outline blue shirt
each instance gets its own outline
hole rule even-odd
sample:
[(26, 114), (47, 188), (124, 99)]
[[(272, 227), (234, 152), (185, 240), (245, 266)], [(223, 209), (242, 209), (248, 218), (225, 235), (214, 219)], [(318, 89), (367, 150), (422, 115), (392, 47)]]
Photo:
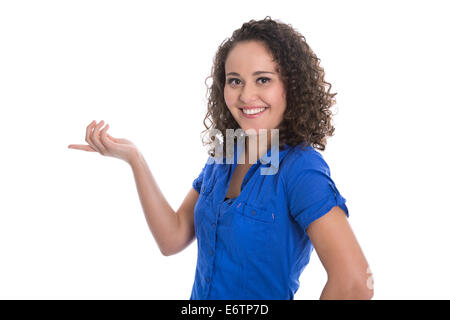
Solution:
[[(266, 163), (265, 159), (271, 156), (271, 149), (248, 170), (242, 183), (240, 195), (234, 199), (224, 200), (242, 148), (234, 147), (234, 160), (232, 164), (214, 162), (212, 157), (209, 158), (198, 177), (193, 181), (193, 188), (200, 194), (194, 209), (195, 234), (197, 239), (198, 253), (195, 277), (190, 300), (221, 300), (225, 299), (260, 300), (268, 299), (279, 300), (292, 300), (300, 285), (299, 280), (300, 275), (309, 262), (313, 246), (306, 232), (308, 225), (328, 212), (335, 206), (340, 206), (349, 217), (348, 210), (345, 204), (346, 200), (339, 192), (330, 176), (330, 170), (322, 155), (309, 145), (303, 151), (300, 146), (293, 147), (289, 146), (284, 150), (280, 149), (278, 163)], [(277, 169), (275, 174), (261, 174), (260, 169), (272, 166)]]

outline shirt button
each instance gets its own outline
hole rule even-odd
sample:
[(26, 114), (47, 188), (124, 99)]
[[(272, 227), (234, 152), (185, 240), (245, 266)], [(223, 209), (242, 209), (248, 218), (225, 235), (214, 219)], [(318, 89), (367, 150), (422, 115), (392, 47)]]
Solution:
[(207, 278), (205, 279), (208, 284), (210, 282), (210, 278), (209, 277), (205, 277)]
[(210, 255), (213, 255), (214, 251), (212, 249), (209, 251)]
[(256, 211), (254, 210), (253, 209), (251, 213), (253, 214), (251, 215), (256, 215)]
[(214, 223), (211, 224), (213, 228), (217, 225)]

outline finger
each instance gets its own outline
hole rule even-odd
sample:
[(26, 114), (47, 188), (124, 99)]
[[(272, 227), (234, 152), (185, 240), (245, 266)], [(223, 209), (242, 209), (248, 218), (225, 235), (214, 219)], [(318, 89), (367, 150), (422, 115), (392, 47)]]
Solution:
[(113, 142), (107, 138), (107, 133), (106, 133), (109, 127), (109, 124), (105, 124), (107, 125), (100, 131), (100, 140), (103, 145), (107, 148), (110, 148), (112, 146)]
[(90, 146), (88, 145), (72, 145), (72, 144), (68, 146), (68, 148), (82, 150), (91, 152), (95, 152), (97, 151)]
[(97, 149), (98, 149), (101, 154), (104, 155), (105, 155), (106, 149), (104, 145), (100, 142), (99, 137), (99, 129), (103, 126), (104, 122), (102, 119), (95, 127), (91, 135), (91, 140), (96, 148)]
[(111, 136), (107, 133), (106, 132), (106, 136), (111, 140), (116, 143), (118, 142), (117, 139)]
[(122, 138), (115, 138), (111, 136), (108, 134), (106, 135), (115, 143), (124, 144), (126, 144), (131, 143), (127, 140)]
[(86, 131), (86, 135), (85, 140), (95, 151), (100, 152), (94, 144), (91, 139), (91, 135), (93, 127), (96, 125), (96, 121), (94, 120), (87, 126)]

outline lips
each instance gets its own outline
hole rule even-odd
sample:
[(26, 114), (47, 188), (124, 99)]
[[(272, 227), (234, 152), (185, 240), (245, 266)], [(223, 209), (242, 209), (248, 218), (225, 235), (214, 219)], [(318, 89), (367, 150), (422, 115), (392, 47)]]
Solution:
[(239, 112), (241, 116), (246, 118), (248, 119), (252, 119), (260, 117), (268, 108), (263, 106), (262, 107), (258, 107), (254, 108), (255, 107), (248, 108), (250, 107), (245, 107), (245, 109), (258, 109), (263, 108), (265, 109), (260, 112), (255, 114), (245, 114), (243, 111), (244, 108), (239, 108), (240, 111)]
[(238, 108), (240, 109), (255, 109), (262, 108), (266, 108), (266, 106), (261, 105), (259, 106), (244, 106)]

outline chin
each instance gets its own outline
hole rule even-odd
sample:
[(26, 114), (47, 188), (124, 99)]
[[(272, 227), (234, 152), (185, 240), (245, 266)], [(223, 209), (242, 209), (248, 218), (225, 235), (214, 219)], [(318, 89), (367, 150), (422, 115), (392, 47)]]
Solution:
[[(259, 134), (259, 130), (267, 130), (267, 133), (269, 133), (269, 129), (267, 127), (263, 126), (259, 126), (255, 127), (246, 127), (242, 128), (241, 126), (242, 130), (243, 130), (247, 133), (254, 134), (252, 133), (256, 134)], [(249, 131), (251, 132), (248, 132)], [(253, 131), (255, 132), (252, 132)]]

